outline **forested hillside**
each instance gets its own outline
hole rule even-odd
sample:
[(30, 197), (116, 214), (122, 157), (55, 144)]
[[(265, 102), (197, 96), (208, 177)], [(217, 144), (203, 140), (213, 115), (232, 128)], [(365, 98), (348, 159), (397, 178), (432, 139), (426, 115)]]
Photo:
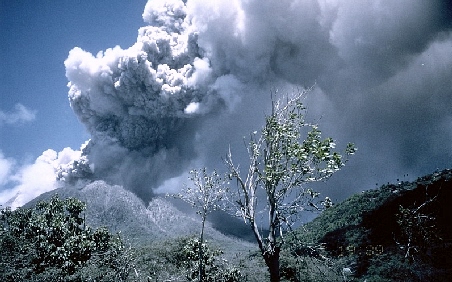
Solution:
[[(199, 220), (180, 211), (166, 198), (156, 198), (147, 206), (134, 195), (118, 186), (111, 186), (103, 182), (95, 182), (82, 188), (68, 187), (43, 195), (19, 211), (18, 218), (29, 219), (32, 223), (23, 221), (21, 227), (12, 233), (11, 212), (3, 209), (1, 238), (3, 281), (29, 281), (37, 277), (43, 281), (96, 281), (79, 279), (89, 277), (98, 281), (112, 281), (112, 268), (117, 267), (118, 276), (115, 281), (162, 281), (196, 281)], [(415, 181), (384, 185), (378, 189), (365, 191), (327, 209), (313, 221), (284, 236), (287, 243), (281, 254), (281, 273), (283, 281), (446, 281), (452, 274), (452, 264), (449, 258), (452, 248), (452, 204), (452, 170), (445, 170), (419, 178)], [(62, 222), (78, 222), (78, 231), (65, 238), (71, 238), (77, 234), (85, 234), (94, 242), (104, 242), (111, 252), (107, 256), (92, 246), (90, 256), (84, 256), (80, 263), (58, 269), (53, 264), (63, 263), (65, 260), (42, 260), (46, 263), (30, 262), (35, 268), (26, 265), (25, 249), (36, 255), (38, 250), (33, 249), (34, 239), (22, 232), (32, 225), (39, 214), (44, 214), (45, 208), (56, 204), (55, 198), (78, 198), (86, 202), (86, 210), (81, 209), (72, 217), (80, 219)], [(205, 246), (206, 279), (218, 279), (213, 281), (262, 281), (268, 279), (265, 266), (254, 245), (235, 237), (227, 236), (208, 225), (206, 230), (207, 242)], [(57, 280), (60, 269), (71, 269), (63, 280)], [(71, 264), (81, 258), (75, 250)], [(17, 263), (13, 269), (9, 263), (19, 261), (23, 264), (23, 269)], [(110, 261), (101, 267), (102, 258)], [(14, 247), (17, 252), (4, 252)], [(92, 234), (104, 234), (104, 239)], [(13, 235), (18, 237), (12, 246)], [(126, 268), (129, 275), (123, 275)], [(97, 229), (104, 226), (108, 229)], [(54, 217), (60, 216), (54, 212)]]
[[(402, 182), (384, 185), (378, 189), (366, 191), (355, 195), (325, 211), (316, 219), (298, 230), (293, 240), (295, 245), (299, 242), (306, 242), (318, 247), (315, 255), (322, 254), (329, 259), (322, 261), (318, 259), (317, 264), (329, 263), (333, 266), (324, 275), (326, 281), (333, 275), (341, 275), (344, 268), (350, 268), (349, 279), (356, 281), (422, 281), (446, 281), (452, 274), (452, 261), (449, 257), (452, 250), (452, 204), (452, 170), (445, 170), (419, 178), (413, 182)], [(292, 251), (292, 256), (296, 257), (296, 251)]]

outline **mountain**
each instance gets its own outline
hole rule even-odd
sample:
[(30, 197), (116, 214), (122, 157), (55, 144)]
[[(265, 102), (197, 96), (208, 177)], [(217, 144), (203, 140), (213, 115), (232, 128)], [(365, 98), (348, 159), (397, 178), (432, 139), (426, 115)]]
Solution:
[[(103, 181), (96, 181), (81, 187), (70, 185), (45, 193), (28, 203), (24, 207), (30, 207), (43, 200), (48, 200), (55, 194), (62, 198), (74, 197), (86, 203), (87, 207), (85, 212), (86, 224), (94, 228), (104, 226), (114, 233), (118, 232), (130, 242), (135, 245), (164, 240), (175, 239), (180, 237), (200, 234), (201, 220), (192, 212), (184, 212), (178, 209), (175, 205), (184, 205), (174, 200), (159, 196), (154, 197), (147, 205), (133, 193), (117, 185), (110, 185)], [(220, 245), (228, 246), (228, 252), (240, 251), (254, 249), (253, 245), (238, 238), (226, 235), (213, 228), (212, 223), (207, 222), (205, 232), (207, 240), (211, 240)]]
[[(281, 272), (287, 281), (376, 281), (447, 281), (452, 275), (452, 261), (450, 257), (452, 250), (452, 170), (446, 170), (418, 178), (416, 181), (384, 185), (377, 189), (370, 190), (354, 195), (342, 202), (327, 209), (311, 222), (304, 225), (294, 232), (293, 236), (285, 236), (288, 243), (281, 253)], [(102, 181), (97, 181), (82, 187), (67, 186), (42, 195), (28, 204), (30, 206), (41, 200), (47, 200), (56, 193), (62, 198), (75, 197), (87, 203), (87, 209), (85, 213), (87, 224), (93, 227), (105, 226), (115, 233), (121, 231), (122, 237), (141, 250), (142, 262), (153, 261), (168, 248), (165, 242), (176, 242), (180, 237), (199, 234), (200, 221), (190, 209), (173, 200), (158, 196), (153, 198), (147, 205), (135, 195), (120, 186), (110, 185)], [(230, 235), (242, 233), (243, 226), (236, 225), (235, 219), (228, 219), (220, 214), (216, 214), (206, 228), (206, 236), (209, 241), (222, 249), (229, 260), (241, 265), (255, 281), (261, 281), (266, 274), (266, 270), (260, 259), (255, 245)], [(148, 266), (147, 271), (152, 270), (154, 266)], [(154, 254), (151, 258), (148, 254)]]
[[(86, 203), (87, 207), (85, 215), (87, 225), (96, 228), (102, 226), (106, 226), (112, 233), (121, 232), (123, 235), (136, 240), (140, 240), (145, 237), (156, 239), (160, 239), (177, 234), (188, 234), (197, 232), (196, 228), (198, 224), (195, 220), (179, 212), (162, 198), (155, 198), (149, 204), (149, 210), (142, 201), (131, 192), (126, 190), (120, 186), (107, 184), (103, 181), (96, 181), (83, 187), (67, 186), (45, 193), (28, 203), (25, 207), (31, 206), (42, 200), (48, 200), (55, 194), (62, 198), (74, 197)], [(178, 231), (171, 230), (172, 226), (178, 226)]]
[[(192, 255), (193, 251), (197, 254), (196, 239), (199, 235), (201, 224), (199, 217), (194, 211), (182, 203), (172, 199), (159, 196), (155, 196), (147, 205), (133, 193), (117, 185), (111, 185), (103, 181), (96, 181), (85, 185), (69, 185), (43, 194), (25, 205), (24, 208), (31, 208), (40, 201), (49, 201), (55, 194), (61, 199), (76, 198), (86, 203), (86, 210), (81, 214), (85, 219), (85, 223), (93, 229), (106, 226), (112, 233), (119, 233), (124, 243), (124, 261), (132, 267), (129, 273), (128, 281), (167, 281), (185, 281), (186, 276), (197, 272), (196, 260)], [(206, 222), (204, 234), (207, 245), (205, 253), (211, 256), (204, 262), (210, 268), (209, 273), (223, 275), (229, 271), (234, 272), (240, 265), (240, 273), (250, 281), (261, 281), (266, 280), (266, 271), (262, 259), (257, 254), (258, 249), (256, 245), (228, 234), (224, 234), (214, 228), (212, 223)], [(86, 269), (89, 275), (96, 274), (99, 270), (95, 268)], [(233, 220), (229, 219), (229, 223), (237, 223)]]
[(452, 170), (445, 170), (419, 178), (413, 182), (402, 182), (382, 186), (378, 189), (366, 191), (355, 195), (325, 211), (317, 218), (299, 229), (296, 233), (298, 240), (322, 247), (337, 269), (336, 274), (345, 268), (351, 269), (355, 278), (369, 281), (445, 281), (452, 276), (452, 261), (450, 257), (452, 249)]

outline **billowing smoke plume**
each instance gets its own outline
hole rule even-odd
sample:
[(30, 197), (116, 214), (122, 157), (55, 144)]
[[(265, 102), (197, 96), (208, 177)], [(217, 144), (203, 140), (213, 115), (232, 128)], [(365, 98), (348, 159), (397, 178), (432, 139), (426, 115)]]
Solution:
[(70, 81), (69, 100), (74, 111), (92, 135), (87, 155), (93, 166), (94, 176), (113, 181), (135, 190), (140, 196), (147, 197), (151, 187), (157, 187), (161, 181), (180, 173), (195, 156), (193, 141), (200, 117), (209, 113), (222, 105), (221, 99), (215, 90), (210, 86), (212, 78), (209, 60), (198, 46), (198, 37), (186, 20), (187, 16), (185, 4), (181, 1), (150, 1), (146, 6), (143, 18), (150, 25), (140, 29), (136, 44), (126, 50), (116, 47), (99, 53), (96, 57), (78, 48), (71, 50), (65, 64), (67, 77)]
[(142, 17), (149, 25), (140, 29), (136, 44), (126, 50), (115, 47), (95, 56), (78, 48), (73, 49), (65, 63), (70, 88), (69, 97), (73, 109), (93, 137), (85, 153), (94, 178), (105, 178), (135, 190), (140, 196), (147, 197), (156, 186), (163, 190), (192, 165), (205, 165), (222, 169), (221, 159), (230, 144), (238, 159), (243, 146), (242, 137), (262, 126), (262, 118), (269, 106), (270, 90), (277, 89), (281, 92), (317, 85), (308, 98), (309, 117), (320, 123), (325, 132), (338, 140), (339, 145), (350, 141), (357, 144), (359, 151), (346, 168), (331, 179), (330, 185), (337, 187), (335, 197), (371, 187), (377, 182), (393, 181), (406, 174), (413, 176), (450, 166), (452, 127), (452, 9), (450, 1), (392, 0), (361, 1), (335, 0), (280, 1), (262, 0), (172, 1), (148, 1)]

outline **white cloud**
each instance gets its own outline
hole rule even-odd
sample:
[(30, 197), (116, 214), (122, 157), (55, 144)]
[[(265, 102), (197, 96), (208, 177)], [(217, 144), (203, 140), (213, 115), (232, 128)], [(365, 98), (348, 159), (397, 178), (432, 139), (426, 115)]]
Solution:
[(6, 159), (1, 151), (0, 152), (0, 185), (2, 185), (8, 182), (8, 180), (9, 176), (14, 164), (14, 160), (7, 158)]
[(53, 163), (57, 158), (57, 153), (52, 150), (47, 150), (32, 164), (22, 167), (18, 173), (12, 178), (19, 183), (16, 187), (12, 188), (18, 195), (11, 205), (12, 208), (16, 208), (24, 204), (43, 193), (55, 189), (56, 185), (55, 169)]
[(14, 110), (11, 112), (4, 112), (0, 110), (0, 126), (4, 124), (12, 125), (13, 124), (18, 124), (33, 121), (36, 117), (36, 111), (28, 109), (28, 108), (23, 105), (19, 103), (14, 106)]
[[(41, 194), (58, 188), (59, 183), (56, 179), (59, 168), (68, 164), (74, 161), (74, 159), (80, 158), (81, 152), (72, 150), (71, 148), (64, 148), (61, 152), (57, 153), (56, 151), (50, 149), (45, 151), (31, 164), (26, 164), (16, 168), (12, 165), (16, 162), (11, 159), (7, 159), (0, 152), (0, 204), (5, 204), (14, 209), (23, 205)], [(12, 188), (6, 188), (7, 183)]]

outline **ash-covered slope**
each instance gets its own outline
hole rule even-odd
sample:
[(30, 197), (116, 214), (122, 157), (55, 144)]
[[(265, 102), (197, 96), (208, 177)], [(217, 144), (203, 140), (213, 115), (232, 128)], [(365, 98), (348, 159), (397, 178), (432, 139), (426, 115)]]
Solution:
[[(87, 225), (96, 228), (101, 226), (105, 226), (112, 232), (121, 232), (121, 234), (133, 243), (139, 244), (145, 242), (171, 239), (183, 236), (199, 234), (201, 225), (199, 220), (196, 216), (192, 216), (179, 210), (170, 200), (163, 197), (155, 197), (149, 202), (148, 206), (132, 192), (126, 190), (122, 187), (117, 185), (110, 185), (103, 181), (96, 181), (82, 187), (68, 186), (43, 194), (27, 204), (25, 207), (33, 206), (38, 201), (50, 199), (55, 193), (61, 198), (75, 197), (88, 204), (85, 214)], [(221, 245), (225, 245), (232, 250), (237, 250), (248, 249), (253, 245), (243, 242), (236, 238), (229, 237), (216, 230), (208, 223), (205, 232), (207, 239)]]
[[(47, 201), (57, 193), (60, 199), (71, 197), (76, 198), (86, 203), (85, 223), (94, 229), (104, 226), (114, 233), (120, 232), (122, 240), (130, 249), (133, 262), (136, 266), (135, 273), (139, 273), (143, 277), (161, 277), (165, 277), (173, 275), (184, 277), (185, 269), (179, 269), (177, 254), (178, 246), (185, 237), (199, 236), (201, 221), (191, 209), (186, 210), (177, 208), (178, 203), (171, 199), (160, 197), (154, 197), (147, 206), (133, 193), (118, 185), (110, 185), (103, 181), (96, 181), (84, 186), (68, 186), (43, 194), (23, 207), (26, 208), (30, 207), (43, 200)], [(251, 281), (261, 281), (266, 280), (266, 271), (263, 263), (259, 256), (255, 256), (258, 250), (256, 245), (231, 236), (227, 236), (214, 228), (207, 222), (205, 230), (205, 240), (210, 248), (222, 250), (222, 254), (217, 259), (223, 263), (231, 262), (231, 266), (240, 265), (244, 275), (251, 277)]]

